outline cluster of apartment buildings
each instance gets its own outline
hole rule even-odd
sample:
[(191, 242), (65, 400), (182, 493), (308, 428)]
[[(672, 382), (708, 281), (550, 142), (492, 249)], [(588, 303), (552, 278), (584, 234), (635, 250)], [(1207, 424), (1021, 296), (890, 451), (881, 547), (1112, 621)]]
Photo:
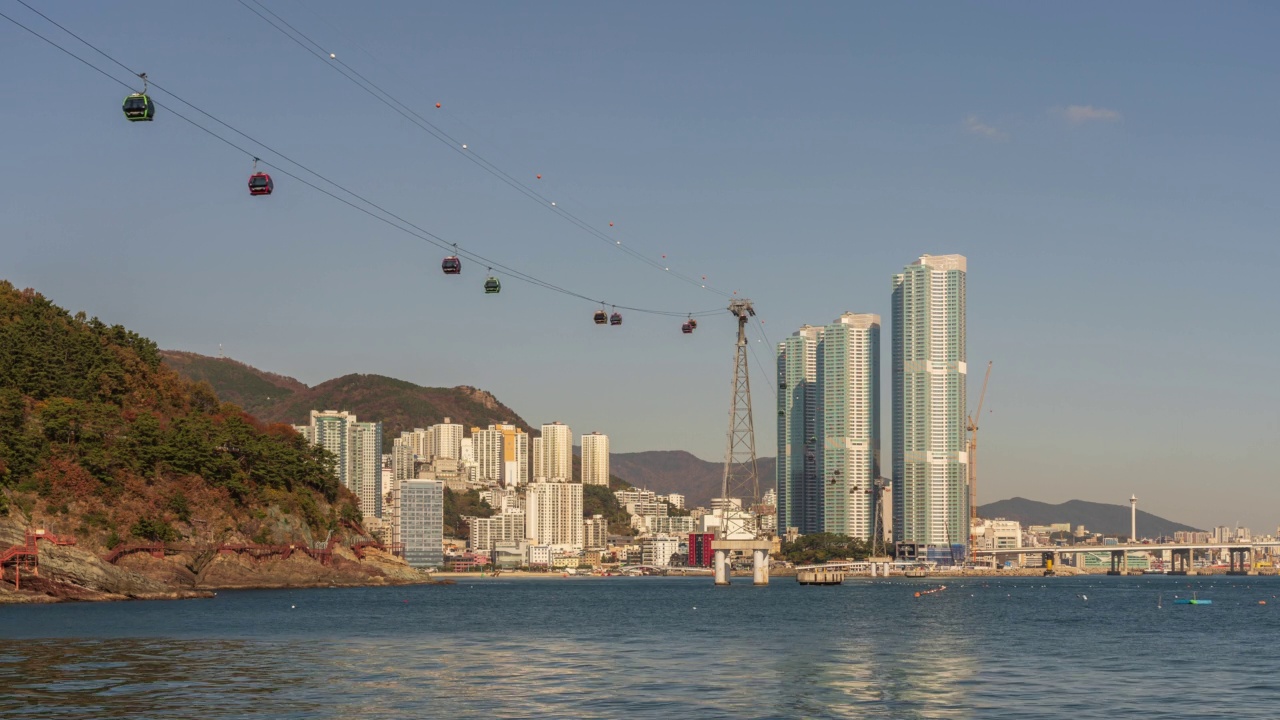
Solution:
[(804, 325), (776, 347), (778, 394), (777, 417), (777, 526), (801, 534), (831, 532), (870, 541), (877, 533), (895, 542), (899, 558), (952, 558), (967, 545), (970, 520), (966, 412), (966, 258), (960, 255), (923, 256), (892, 277), (891, 393), (893, 436), (890, 477), (882, 477), (880, 361), (881, 317), (873, 313), (845, 313), (826, 326)]
[(609, 486), (609, 436), (598, 432), (581, 435), (581, 472), (573, 478), (573, 431), (559, 421), (541, 426), (541, 437), (531, 438), (523, 429), (508, 423), (466, 429), (449, 418), (433, 426), (406, 431), (392, 441), (391, 453), (382, 454), (382, 425), (378, 422), (360, 422), (352, 412), (328, 410), (311, 412), (309, 424), (294, 426), (306, 439), (330, 451), (337, 460), (335, 472), (342, 485), (358, 496), (366, 530), (394, 546), (403, 546), (406, 560), (416, 567), (441, 567), (444, 563), (443, 521), (444, 489), (462, 493), (475, 488), (497, 513), (493, 518), (468, 518), (473, 532), (488, 552), (514, 543), (522, 555), (520, 564), (528, 566), (530, 552), (536, 557), (570, 548), (584, 550), (588, 533), (600, 534), (603, 520), (583, 518), (583, 485)]

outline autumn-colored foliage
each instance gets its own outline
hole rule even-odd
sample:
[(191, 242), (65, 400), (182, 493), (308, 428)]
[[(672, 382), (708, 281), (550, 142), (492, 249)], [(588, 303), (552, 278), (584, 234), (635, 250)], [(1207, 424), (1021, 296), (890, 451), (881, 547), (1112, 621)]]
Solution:
[(100, 543), (132, 536), (171, 540), (184, 536), (194, 541), (222, 539), (235, 535), (309, 541), (335, 527), (339, 513), (353, 513), (356, 499), (339, 486), (332, 471), (333, 458), (285, 425), (265, 425), (234, 405), (221, 403), (208, 384), (188, 381), (163, 364), (156, 344), (124, 328), (66, 312), (32, 290), (19, 290), (0, 280), (0, 499), (0, 511), (18, 509), (29, 523), (43, 523)]

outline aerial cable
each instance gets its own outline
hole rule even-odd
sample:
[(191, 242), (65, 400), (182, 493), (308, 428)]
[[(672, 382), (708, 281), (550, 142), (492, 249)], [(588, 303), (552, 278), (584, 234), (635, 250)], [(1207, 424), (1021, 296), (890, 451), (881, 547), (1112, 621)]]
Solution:
[[(279, 165), (258, 159), (256, 154), (204, 126), (171, 107), (155, 103), (180, 119), (243, 154), (325, 195), (390, 226), (435, 246), (446, 249), (455, 247), (438, 236), (410, 222), (298, 163), (282, 155), (191, 103), (182, 99), (152, 81), (153, 86), (240, 135), (271, 151), (287, 161), (386, 215), (386, 217), (317, 185)], [(479, 255), (459, 248), (457, 254), (507, 271), (512, 277), (548, 290), (596, 304), (598, 300), (554, 284)], [(0, 12), (0, 17), (6, 20), (116, 83), (131, 90), (131, 86), (101, 68), (6, 14)], [(21, 0), (17, 1), (134, 76), (142, 77), (119, 61)], [(672, 317), (682, 317), (687, 313), (619, 305), (617, 306), (630, 311)], [(693, 313), (700, 316), (719, 315), (720, 308)]]
[(661, 271), (685, 282), (725, 297), (731, 295), (706, 283), (705, 277), (701, 280), (677, 271), (672, 271), (669, 265), (657, 261), (601, 231), (593, 225), (575, 215), (493, 163), (405, 104), (349, 65), (257, 0), (248, 0), (277, 20), (279, 24), (252, 7), (244, 0), (237, 0), (241, 5), (312, 55), (320, 60), (373, 97), (508, 186), (596, 238)]

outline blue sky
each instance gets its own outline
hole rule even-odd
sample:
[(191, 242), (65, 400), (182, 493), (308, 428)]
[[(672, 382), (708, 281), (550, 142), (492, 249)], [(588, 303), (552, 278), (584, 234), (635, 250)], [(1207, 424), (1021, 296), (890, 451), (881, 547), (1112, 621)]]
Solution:
[[(263, 0), (266, 6), (487, 159), (641, 253), (755, 300), (769, 340), (848, 311), (882, 313), (887, 370), (890, 275), (923, 253), (969, 256), (969, 363), (995, 362), (982, 428), (980, 497), (1122, 502), (1136, 492), (1144, 509), (1198, 525), (1243, 523), (1271, 533), (1280, 519), (1274, 445), (1280, 433), (1277, 319), (1276, 187), (1280, 8), (1264, 3), (889, 4), (647, 3), (352, 3)], [(497, 298), (482, 293), (485, 268), (469, 263), (460, 278), (440, 275), (441, 252), (278, 175), (275, 196), (247, 197), (251, 160), (161, 110), (154, 124), (127, 124), (119, 110), (123, 89), (0, 19), (0, 61), (8, 70), (11, 111), (0, 117), (8, 171), (0, 177), (0, 276), (152, 337), (163, 347), (227, 355), (313, 384), (349, 372), (381, 373), (428, 385), (471, 384), (489, 389), (534, 424), (560, 419), (579, 432), (609, 432), (615, 450), (686, 449), (711, 460), (723, 454), (734, 326), (727, 312), (682, 337), (678, 320), (628, 313), (622, 329), (591, 325), (592, 305), (508, 280)], [(724, 306), (722, 299), (639, 263), (532, 203), (369, 97), (237, 3), (28, 2), (203, 109), (442, 237), (549, 281), (613, 303), (686, 312)], [(771, 346), (760, 340), (753, 375), (760, 454), (774, 452)], [(11, 0), (0, 9), (128, 81), (129, 77)]]

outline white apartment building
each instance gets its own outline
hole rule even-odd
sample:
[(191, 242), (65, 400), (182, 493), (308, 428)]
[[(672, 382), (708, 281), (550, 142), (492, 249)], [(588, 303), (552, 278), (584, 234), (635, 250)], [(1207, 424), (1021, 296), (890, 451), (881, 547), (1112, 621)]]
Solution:
[(674, 507), (681, 510), (685, 509), (685, 502), (686, 498), (683, 494), (675, 493), (670, 493), (663, 495), (658, 495), (656, 499), (661, 502), (665, 502)]
[(484, 429), (473, 427), (471, 440), (477, 469), (475, 479), (479, 482), (490, 484), (501, 483), (504, 487), (513, 488), (527, 485), (529, 480), (529, 436), (521, 429), (511, 424), (496, 424)]
[(393, 439), (391, 457), (392, 476), (394, 480), (410, 479), (416, 476), (415, 454), (412, 437), (406, 437), (411, 434), (407, 431), (402, 433), (401, 437)]
[(351, 490), (360, 498), (361, 512), (366, 517), (373, 518), (382, 516), (382, 428), (381, 423), (357, 422), (353, 425), (354, 441), (350, 473), (353, 480)]
[(654, 535), (687, 535), (695, 531), (696, 523), (692, 517), (688, 516), (646, 515), (640, 516), (644, 533)]
[(678, 538), (662, 535), (640, 538), (642, 564), (660, 567), (670, 566), (671, 556), (678, 553), (680, 541)]
[(432, 425), (433, 436), (431, 457), (435, 458), (462, 459), (461, 451), (462, 441), (464, 437), (462, 424), (452, 423), (451, 418), (445, 417), (443, 423)]
[(525, 537), (532, 544), (573, 546), (580, 550), (583, 546), (583, 487), (580, 483), (536, 481), (527, 488), (525, 513), (526, 521)]
[(610, 473), (609, 442), (609, 436), (597, 432), (581, 435), (581, 482), (585, 485), (591, 485), (608, 486)]
[(622, 490), (614, 491), (614, 494), (619, 504), (624, 506), (630, 503), (645, 502), (659, 502), (659, 498), (656, 492), (643, 489), (635, 489), (631, 490)]
[(507, 510), (507, 511), (488, 518), (466, 517), (470, 533), (468, 545), (473, 552), (482, 552), (491, 556), (497, 544), (517, 544), (524, 539), (526, 520), (525, 513), (520, 510)]
[(474, 479), (478, 482), (489, 484), (495, 484), (501, 482), (503, 473), (503, 434), (491, 425), (488, 429), (472, 427), (470, 440), (473, 450), (477, 471)]
[(535, 480), (539, 478), (568, 480), (572, 478), (572, 431), (570, 427), (558, 422), (541, 425), (541, 437), (535, 440), (534, 463), (533, 475)]

